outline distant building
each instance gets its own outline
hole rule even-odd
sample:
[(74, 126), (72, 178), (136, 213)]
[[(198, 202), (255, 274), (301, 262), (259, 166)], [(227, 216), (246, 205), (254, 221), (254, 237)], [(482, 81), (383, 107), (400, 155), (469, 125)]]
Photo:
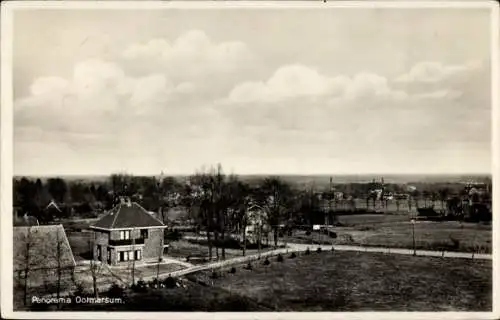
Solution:
[(267, 238), (271, 229), (271, 228), (267, 222), (267, 214), (265, 210), (261, 207), (256, 205), (251, 205), (247, 210), (247, 224), (245, 230), (246, 239), (251, 242), (257, 243), (259, 236), (259, 230), (263, 233), (260, 235), (261, 241)]
[(37, 218), (32, 216), (30, 216), (26, 213), (22, 216), (15, 215), (13, 221), (13, 225), (16, 227), (22, 227), (22, 226), (26, 227), (33, 226), (38, 226), (39, 224), (39, 222)]
[(119, 204), (112, 209), (94, 224), (90, 228), (94, 230), (94, 235), (95, 239), (94, 243), (93, 254), (94, 259), (111, 265), (115, 265), (133, 260), (151, 260), (156, 261), (163, 256), (163, 251), (166, 246), (164, 243), (164, 230), (167, 226), (163, 222), (159, 220), (151, 213), (135, 202), (131, 202), (130, 199), (124, 197)]

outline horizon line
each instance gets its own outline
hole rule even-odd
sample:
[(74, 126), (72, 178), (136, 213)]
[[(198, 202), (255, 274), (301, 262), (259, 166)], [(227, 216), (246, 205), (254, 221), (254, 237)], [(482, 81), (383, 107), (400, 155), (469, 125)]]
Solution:
[[(240, 173), (222, 170), (222, 173), (226, 175), (249, 176), (492, 176), (492, 172), (461, 172), (441, 173), (431, 172), (427, 173), (423, 172), (404, 172), (390, 173), (386, 172), (360, 173), (280, 173), (276, 172), (248, 173)], [(77, 174), (79, 173), (61, 174), (52, 173), (44, 174), (13, 174), (12, 177), (50, 177), (93, 176), (129, 175), (131, 176), (146, 177), (161, 176), (162, 172), (156, 174), (132, 173), (133, 172), (115, 171), (117, 172), (105, 173), (95, 173)], [(201, 170), (188, 173), (167, 173), (163, 172), (163, 176), (190, 176), (195, 174), (198, 172), (206, 172)]]

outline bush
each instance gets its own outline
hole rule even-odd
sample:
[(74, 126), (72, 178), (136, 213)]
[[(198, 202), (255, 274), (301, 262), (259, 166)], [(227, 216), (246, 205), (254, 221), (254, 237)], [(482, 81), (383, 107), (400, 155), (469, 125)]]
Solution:
[(73, 296), (78, 296), (83, 297), (88, 296), (88, 293), (86, 292), (82, 283), (77, 283), (76, 286), (75, 290), (73, 292)]
[(337, 234), (336, 233), (332, 231), (328, 231), (329, 238), (330, 237), (334, 239), (335, 239), (337, 238)]
[(311, 231), (306, 231), (305, 235), (306, 233), (306, 236), (310, 236), (311, 235)]
[(229, 272), (233, 274), (236, 273), (236, 268), (234, 267), (232, 267)]
[(148, 286), (151, 288), (159, 288), (159, 283), (158, 278), (157, 280), (156, 278), (152, 280), (147, 283), (147, 286), (145, 283), (145, 287)]
[(212, 280), (213, 279), (216, 279), (220, 277), (220, 276), (219, 272), (215, 271), (213, 271), (211, 275)]
[(279, 262), (283, 262), (284, 260), (282, 255), (280, 253), (277, 257), (277, 261)]
[(322, 252), (322, 248), (320, 247), (318, 247), (316, 251), (318, 252), (316, 253), (321, 253)]
[(270, 262), (266, 256), (265, 262), (264, 260), (263, 264), (267, 266), (268, 265), (270, 265)]
[(166, 278), (163, 282), (163, 284), (164, 284), (166, 288), (175, 288), (176, 286), (176, 282), (174, 278), (170, 276)]
[(458, 249), (460, 246), (460, 240), (454, 238), (450, 235), (449, 237), (453, 245), (452, 244), (453, 249)]
[(247, 270), (252, 270), (253, 268), (251, 263), (249, 261), (247, 265), (245, 268)]
[(310, 254), (310, 250), (308, 247), (305, 252), (305, 255), (309, 255)]
[(146, 292), (147, 286), (148, 286), (145, 281), (141, 279), (137, 283), (132, 285), (131, 288), (134, 292)]
[(290, 256), (290, 259), (296, 258), (296, 253), (294, 252), (292, 252)]
[(170, 241), (177, 241), (181, 239), (182, 239), (182, 233), (177, 230), (172, 230), (174, 231), (169, 231), (165, 233), (165, 235), (164, 239)]
[(107, 296), (109, 297), (116, 298), (123, 298), (124, 296), (124, 289), (116, 283), (114, 283), (109, 289), (107, 292)]

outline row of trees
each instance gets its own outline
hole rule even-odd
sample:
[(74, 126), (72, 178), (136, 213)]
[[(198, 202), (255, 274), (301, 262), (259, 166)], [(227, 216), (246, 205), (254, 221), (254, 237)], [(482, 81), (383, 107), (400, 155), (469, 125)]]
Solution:
[[(72, 180), (66, 181), (61, 178), (52, 178), (45, 181), (24, 178), (14, 180), (14, 205), (24, 212), (36, 216), (42, 222), (49, 221), (56, 215), (67, 217), (92, 211), (109, 209), (116, 204), (117, 196), (122, 195), (132, 197), (150, 211), (160, 212), (163, 219), (170, 208), (182, 207), (187, 210), (189, 218), (204, 222), (204, 227), (224, 233), (226, 229), (219, 226), (227, 224), (229, 228), (242, 228), (241, 222), (234, 224), (235, 218), (242, 215), (241, 208), (248, 207), (250, 201), (265, 208), (272, 213), (269, 218), (273, 225), (278, 224), (276, 217), (283, 217), (283, 211), (305, 211), (303, 215), (294, 218), (309, 220), (307, 217), (327, 201), (331, 209), (356, 209), (357, 204), (356, 200), (366, 199), (366, 208), (375, 207), (376, 199), (370, 191), (381, 187), (376, 183), (359, 183), (331, 184), (318, 192), (312, 192), (313, 187), (303, 188), (276, 177), (271, 177), (246, 181), (234, 175), (224, 175), (221, 166), (206, 170), (202, 170), (187, 178), (177, 179), (173, 177), (162, 178), (134, 176), (126, 174), (113, 174), (108, 180), (96, 181)], [(409, 199), (395, 197), (394, 201), (398, 207), (405, 202), (411, 207), (418, 200), (424, 200), (424, 206), (431, 206), (440, 201), (442, 209), (446, 207), (446, 201), (451, 197), (468, 198), (468, 191), (461, 184), (424, 184), (425, 189), (405, 190), (405, 185), (383, 184), (383, 193), (407, 194)], [(47, 212), (46, 207), (51, 200), (56, 200), (62, 211)], [(481, 197), (480, 201), (487, 200), (488, 194), (479, 196), (474, 194), (470, 197)], [(381, 200), (380, 205), (387, 208), (387, 200)], [(214, 212), (226, 212), (223, 216)], [(342, 191), (342, 195), (339, 199), (338, 191)]]

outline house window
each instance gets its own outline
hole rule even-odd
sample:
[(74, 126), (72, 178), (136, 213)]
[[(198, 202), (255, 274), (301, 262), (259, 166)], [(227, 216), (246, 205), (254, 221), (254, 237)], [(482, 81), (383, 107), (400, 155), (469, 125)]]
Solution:
[(135, 253), (135, 259), (137, 260), (141, 260), (141, 252), (140, 250), (136, 250)]
[(102, 252), (101, 253), (102, 248), (101, 250), (101, 245), (97, 245), (97, 258), (98, 260), (102, 260), (101, 258)]
[(125, 261), (124, 252), (122, 251), (120, 252), (119, 253), (119, 261)]
[(130, 230), (124, 230), (120, 231), (120, 240), (126, 240), (130, 239)]
[(141, 229), (141, 238), (146, 239), (148, 238), (148, 229)]

